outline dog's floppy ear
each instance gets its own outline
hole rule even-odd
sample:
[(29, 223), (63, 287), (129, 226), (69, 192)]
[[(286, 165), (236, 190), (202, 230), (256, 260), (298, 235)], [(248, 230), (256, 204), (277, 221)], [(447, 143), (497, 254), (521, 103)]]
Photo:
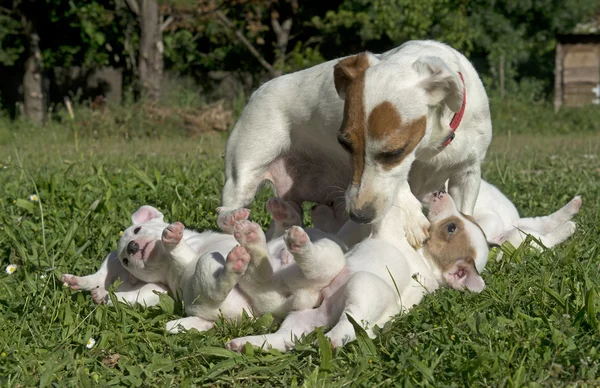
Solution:
[(356, 77), (362, 73), (369, 67), (375, 64), (379, 61), (374, 55), (368, 52), (365, 52), (360, 54), (348, 57), (341, 60), (334, 66), (334, 82), (336, 90), (341, 99), (345, 99), (347, 89), (350, 84)]
[(133, 214), (132, 213), (131, 220), (133, 224), (142, 224), (155, 219), (161, 222), (164, 220), (164, 215), (157, 209), (149, 205), (145, 205), (141, 207)]
[(448, 285), (454, 289), (461, 290), (465, 288), (469, 289), (471, 291), (479, 293), (485, 288), (485, 283), (484, 281), (477, 271), (473, 263), (461, 259), (452, 265), (449, 270), (446, 270), (443, 275)]
[(412, 66), (422, 79), (418, 85), (424, 89), (429, 100), (427, 105), (434, 106), (444, 103), (454, 112), (458, 112), (461, 109), (463, 96), (463, 86), (458, 74), (450, 70), (442, 60), (436, 57), (425, 56), (419, 58)]

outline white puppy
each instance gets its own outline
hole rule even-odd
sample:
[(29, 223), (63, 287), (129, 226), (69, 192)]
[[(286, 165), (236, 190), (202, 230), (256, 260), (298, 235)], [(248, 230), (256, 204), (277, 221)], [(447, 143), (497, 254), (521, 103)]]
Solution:
[[(263, 345), (285, 351), (294, 347), (293, 339), (320, 326), (326, 326), (332, 328), (326, 335), (334, 346), (341, 346), (355, 338), (355, 331), (347, 315), (363, 326), (371, 337), (374, 325), (382, 325), (393, 316), (410, 308), (421, 301), (425, 294), (443, 286), (481, 292), (486, 285), (480, 275), (486, 264), (489, 250), (484, 233), (473, 221), (458, 211), (451, 197), (443, 191), (431, 196), (431, 208), (428, 216), (431, 223), (430, 237), (418, 253), (408, 243), (397, 221), (397, 210), (393, 209), (375, 225), (374, 236), (360, 243), (346, 255), (347, 266), (324, 292), (324, 301), (318, 308), (293, 312), (286, 318), (276, 333), (235, 339), (226, 344), (229, 349), (241, 351), (247, 341), (259, 347)], [(344, 255), (339, 249), (337, 255)]]
[[(163, 266), (165, 256), (169, 253), (161, 240), (163, 233), (169, 225), (165, 222), (163, 214), (155, 208), (150, 206), (143, 206), (131, 216), (132, 225), (124, 231), (119, 241), (117, 250), (110, 253), (106, 258), (97, 272), (91, 275), (80, 277), (65, 273), (62, 277), (62, 281), (74, 290), (91, 290), (94, 301), (98, 303), (110, 303), (108, 296), (108, 289), (116, 279), (120, 279), (122, 283), (117, 288), (115, 294), (118, 300), (129, 303), (138, 303), (149, 306), (157, 304), (159, 299), (154, 291), (165, 292), (169, 289), (167, 282), (159, 271)], [(229, 252), (237, 243), (231, 235), (210, 232), (198, 233), (186, 229), (182, 237), (195, 254), (201, 255), (208, 252)], [(231, 215), (225, 222), (232, 225), (239, 219), (247, 218), (249, 214), (248, 209), (241, 209)], [(179, 253), (184, 255), (190, 251)]]
[(339, 218), (343, 216), (344, 202), (352, 220), (363, 224), (380, 220), (392, 206), (400, 210), (399, 215), (410, 244), (417, 247), (426, 237), (428, 222), (422, 213), (420, 201), (426, 194), (444, 188), (444, 182), (449, 179), (449, 192), (455, 198), (459, 210), (466, 214), (472, 214), (480, 184), (480, 167), (491, 139), (492, 131), (487, 95), (475, 69), (463, 55), (446, 45), (432, 41), (410, 41), (395, 49), (379, 55), (365, 53), (327, 62), (308, 69), (276, 78), (260, 87), (253, 95), (230, 135), (226, 150), (226, 182), (223, 190), (221, 220), (226, 219), (229, 211), (249, 205), (263, 179), (272, 182), (278, 197), (298, 203), (309, 201), (325, 204), (332, 202)]
[[(165, 224), (162, 213), (153, 207), (143, 206), (132, 217), (133, 225), (124, 232), (119, 242), (117, 250), (109, 255), (97, 273), (82, 277), (66, 274), (61, 279), (73, 289), (91, 290), (96, 303), (110, 302), (107, 289), (118, 277), (123, 281), (114, 293), (120, 301), (150, 305), (158, 303), (158, 297), (154, 291), (168, 292), (178, 300), (183, 300), (187, 317), (167, 323), (167, 332), (178, 332), (181, 326), (186, 329), (208, 330), (221, 315), (227, 319), (239, 319), (245, 310), (249, 315), (271, 312), (277, 318), (284, 318), (289, 311), (316, 307), (322, 299), (321, 292), (345, 265), (343, 256), (337, 260), (329, 260), (327, 253), (334, 245), (336, 249), (346, 249), (343, 244), (335, 242), (336, 238), (317, 230), (309, 231), (312, 239), (301, 229), (292, 228), (268, 243), (258, 224), (245, 221), (250, 212), (245, 208), (231, 213), (227, 224), (235, 236), (211, 232), (200, 233), (185, 229), (182, 223)], [(300, 214), (294, 210), (293, 205), (275, 198), (268, 201), (267, 208), (274, 218), (276, 234), (288, 225), (301, 224)]]

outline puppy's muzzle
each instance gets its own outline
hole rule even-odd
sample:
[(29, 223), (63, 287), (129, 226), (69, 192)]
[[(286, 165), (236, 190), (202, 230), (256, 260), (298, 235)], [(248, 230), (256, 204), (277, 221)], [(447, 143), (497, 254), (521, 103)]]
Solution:
[(134, 254), (138, 252), (139, 250), (139, 245), (138, 243), (134, 241), (130, 241), (127, 246), (127, 253), (130, 254)]

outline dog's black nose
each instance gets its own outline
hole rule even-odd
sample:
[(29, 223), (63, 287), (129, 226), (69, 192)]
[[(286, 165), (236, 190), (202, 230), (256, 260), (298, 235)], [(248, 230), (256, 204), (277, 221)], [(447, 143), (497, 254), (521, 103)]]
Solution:
[(362, 224), (367, 224), (373, 221), (376, 215), (375, 208), (370, 206), (366, 206), (361, 209), (355, 209), (349, 212), (349, 216), (351, 220), (357, 223)]
[(138, 243), (134, 241), (130, 241), (127, 246), (127, 250), (128, 254), (134, 254), (138, 252), (139, 250), (139, 245)]

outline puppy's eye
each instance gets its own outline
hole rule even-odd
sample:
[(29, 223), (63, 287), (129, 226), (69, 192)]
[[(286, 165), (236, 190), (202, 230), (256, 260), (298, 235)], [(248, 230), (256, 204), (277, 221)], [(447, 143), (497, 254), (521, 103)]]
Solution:
[(454, 223), (451, 223), (447, 225), (447, 232), (451, 234), (454, 233), (457, 227), (456, 226)]
[(129, 262), (128, 258), (123, 258), (122, 261), (125, 266), (128, 266), (128, 262)]
[(136, 227), (134, 230), (134, 234), (135, 234), (137, 235), (141, 229), (141, 227)]
[(339, 143), (347, 152), (352, 154), (353, 150), (352, 151), (352, 146), (350, 142), (345, 136), (341, 135), (339, 136), (338, 137), (338, 141)]
[(392, 163), (398, 160), (402, 156), (404, 152), (404, 148), (401, 148), (396, 150), (390, 151), (382, 152), (376, 155), (376, 159), (380, 162), (385, 163)]

